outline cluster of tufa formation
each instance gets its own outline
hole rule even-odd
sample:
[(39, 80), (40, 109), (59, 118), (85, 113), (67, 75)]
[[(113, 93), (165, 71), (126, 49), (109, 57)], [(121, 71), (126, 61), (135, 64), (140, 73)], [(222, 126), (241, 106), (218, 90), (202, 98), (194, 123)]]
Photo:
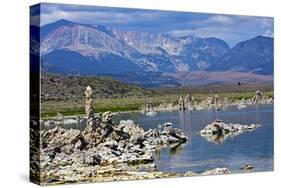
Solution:
[(99, 181), (101, 177), (105, 177), (120, 176), (119, 179), (130, 176), (135, 178), (136, 174), (131, 173), (137, 171), (131, 169), (133, 165), (146, 165), (147, 171), (146, 176), (151, 176), (151, 171), (158, 176), (167, 176), (167, 174), (158, 172), (154, 163), (154, 154), (160, 147), (172, 145), (174, 143), (184, 143), (188, 140), (181, 130), (172, 127), (172, 123), (167, 123), (162, 126), (164, 128), (152, 129), (146, 131), (141, 127), (137, 125), (131, 120), (121, 121), (116, 125), (112, 120), (112, 116), (110, 112), (106, 112), (96, 115), (94, 114), (92, 90), (91, 87), (87, 87), (85, 94), (86, 95), (85, 108), (87, 123), (85, 130), (67, 129), (58, 127), (48, 130), (44, 130), (40, 131), (41, 141), (40, 147), (41, 155), (40, 159), (41, 169), (41, 182), (48, 183), (64, 183), (76, 181), (82, 182), (85, 181)]
[(262, 92), (258, 90), (257, 92), (256, 90), (256, 94), (252, 97), (252, 103), (255, 104), (260, 104), (258, 103), (262, 102), (263, 98), (263, 93)]
[(217, 143), (221, 143), (229, 137), (237, 136), (238, 135), (242, 133), (247, 131), (251, 131), (256, 129), (262, 125), (254, 124), (249, 125), (233, 124), (231, 123), (227, 124), (225, 123), (221, 120), (215, 120), (215, 121), (209, 124), (203, 129), (200, 132), (201, 136), (205, 137), (208, 141), (214, 142)]
[(193, 108), (194, 102), (194, 98), (190, 95), (192, 94), (188, 94), (185, 98), (182, 98), (182, 96), (180, 96), (179, 101), (179, 109), (184, 111), (185, 110), (192, 110)]

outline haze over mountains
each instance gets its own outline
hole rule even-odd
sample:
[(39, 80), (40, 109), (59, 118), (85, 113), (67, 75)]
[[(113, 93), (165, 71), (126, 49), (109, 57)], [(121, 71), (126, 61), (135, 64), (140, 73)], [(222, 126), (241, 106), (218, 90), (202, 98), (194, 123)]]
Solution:
[[(214, 74), (227, 71), (232, 72), (242, 72), (242, 77), (250, 77), (254, 74), (264, 75), (259, 77), (261, 81), (265, 78), (272, 78), (273, 70), (273, 38), (259, 36), (239, 43), (231, 49), (226, 42), (221, 39), (215, 38), (200, 38), (192, 36), (178, 37), (173, 37), (167, 34), (130, 31), (119, 31), (99, 25), (91, 25), (79, 24), (65, 20), (61, 20), (41, 27), (41, 70), (45, 72), (72, 75), (90, 75), (103, 74), (114, 75), (118, 78), (121, 73), (126, 81), (126, 75), (129, 74), (131, 79), (132, 73), (145, 72), (147, 76), (155, 74), (169, 75), (169, 79), (174, 78), (178, 80), (179, 76), (172, 76), (188, 72), (200, 71), (207, 74), (211, 72)], [(140, 78), (137, 77), (135, 81)]]

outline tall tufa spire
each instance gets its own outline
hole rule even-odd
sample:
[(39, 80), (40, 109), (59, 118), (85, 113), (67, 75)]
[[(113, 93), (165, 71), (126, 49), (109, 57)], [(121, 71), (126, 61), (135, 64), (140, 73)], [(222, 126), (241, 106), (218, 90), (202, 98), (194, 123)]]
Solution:
[(87, 87), (84, 93), (85, 93), (86, 98), (85, 103), (85, 110), (87, 121), (87, 125), (92, 125), (92, 123), (94, 119), (94, 115), (93, 100), (93, 91), (91, 87), (89, 86), (87, 86)]

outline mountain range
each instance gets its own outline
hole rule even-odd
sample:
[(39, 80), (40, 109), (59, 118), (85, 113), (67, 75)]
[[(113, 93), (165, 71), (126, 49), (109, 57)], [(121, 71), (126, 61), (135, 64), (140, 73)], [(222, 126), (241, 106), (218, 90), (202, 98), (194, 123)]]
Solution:
[[(119, 31), (115, 29), (99, 25), (89, 25), (76, 23), (65, 20), (59, 20), (59, 21), (42, 26), (40, 32), (40, 43), (41, 71), (69, 75), (125, 74), (141, 72), (152, 73), (171, 73), (173, 74), (185, 72), (203, 71), (207, 74), (210, 72), (242, 72), (250, 74), (273, 75), (273, 38), (260, 36), (239, 43), (232, 48), (222, 39), (212, 37), (208, 38), (201, 38), (192, 36), (178, 37), (173, 37), (167, 34), (130, 31)], [(36, 49), (30, 49), (35, 53)], [(38, 45), (33, 46), (38, 47)]]

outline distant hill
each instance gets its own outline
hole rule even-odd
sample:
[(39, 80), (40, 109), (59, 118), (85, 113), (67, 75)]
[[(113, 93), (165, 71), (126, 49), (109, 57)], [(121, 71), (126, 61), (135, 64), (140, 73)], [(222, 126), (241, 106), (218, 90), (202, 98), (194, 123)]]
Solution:
[(259, 75), (251, 73), (238, 72), (228, 71), (217, 72), (199, 71), (190, 71), (188, 72), (162, 73), (156, 72), (125, 73), (119, 74), (113, 74), (107, 75), (113, 78), (122, 82), (129, 83), (136, 85), (142, 86), (148, 88), (156, 87), (187, 86), (199, 86), (219, 84), (223, 85), (226, 84), (237, 84), (238, 82), (252, 84), (273, 84), (273, 77), (270, 75)]
[(257, 74), (273, 75), (273, 63), (274, 59), (273, 50), (273, 39), (268, 37), (258, 36), (254, 38), (243, 42), (238, 44), (230, 51), (220, 58), (217, 63), (213, 64), (208, 70), (213, 71), (232, 71), (249, 72)]
[(79, 101), (84, 100), (84, 93), (85, 89), (88, 85), (92, 87), (94, 92), (94, 98), (118, 98), (134, 96), (149, 96), (151, 93), (151, 91), (145, 90), (140, 87), (134, 86), (135, 85), (126, 84), (108, 77), (89, 77), (71, 76), (67, 76), (51, 74), (41, 74), (41, 97), (42, 101)]
[(189, 85), (193, 86), (195, 85), (226, 84), (235, 84), (239, 82), (243, 83), (256, 84), (263, 83), (272, 84), (273, 82), (273, 77), (269, 75), (259, 75), (251, 73), (236, 72), (230, 71), (213, 72), (201, 71), (194, 71), (192, 72), (168, 73), (165, 73), (169, 76), (171, 76), (178, 80), (178, 81), (182, 83), (179, 85)]

